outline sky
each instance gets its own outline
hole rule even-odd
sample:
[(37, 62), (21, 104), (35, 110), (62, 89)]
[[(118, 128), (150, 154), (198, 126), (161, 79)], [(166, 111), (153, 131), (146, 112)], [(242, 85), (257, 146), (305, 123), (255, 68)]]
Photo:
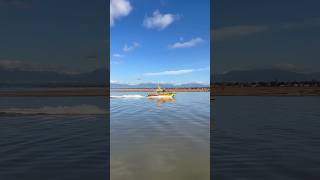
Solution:
[(0, 0), (0, 68), (15, 68), (34, 71), (48, 70), (71, 73), (76, 73), (90, 71), (95, 69), (107, 67), (106, 40), (108, 35), (107, 32), (109, 24), (107, 2), (99, 0), (90, 0), (90, 3), (86, 0)]
[[(210, 48), (210, 11), (209, 0), (190, 1), (176, 0), (110, 0), (112, 12), (108, 13), (107, 1), (91, 0), (89, 4), (87, 0), (0, 0), (0, 68), (18, 68), (26, 70), (52, 70), (72, 73), (89, 71), (107, 66), (107, 43), (109, 26), (110, 26), (111, 46), (110, 62), (111, 70), (111, 82), (118, 82), (138, 83), (145, 82), (171, 82), (175, 83), (198, 82), (209, 82)], [(215, 0), (212, 4), (213, 37), (212, 64), (211, 73), (222, 73), (234, 70), (242, 70), (260, 68), (278, 68), (302, 72), (320, 72), (320, 53), (319, 49), (320, 39), (320, 0), (303, 1), (299, 0), (270, 0), (264, 1), (242, 0)]]
[(256, 69), (275, 68), (305, 73), (312, 72), (320, 72), (320, 53), (319, 49), (320, 39), (320, 0), (314, 0), (303, 1), (299, 0), (269, 0), (261, 1), (243, 0), (239, 1), (235, 0), (215, 0), (213, 6), (213, 24), (213, 48), (212, 73), (225, 73), (234, 70), (243, 70)]
[(110, 49), (111, 83), (127, 83), (131, 84), (148, 83), (166, 83), (181, 84), (194, 82), (208, 84), (210, 79), (210, 0), (204, 0), (194, 1), (172, 0), (111, 0), (110, 13)]

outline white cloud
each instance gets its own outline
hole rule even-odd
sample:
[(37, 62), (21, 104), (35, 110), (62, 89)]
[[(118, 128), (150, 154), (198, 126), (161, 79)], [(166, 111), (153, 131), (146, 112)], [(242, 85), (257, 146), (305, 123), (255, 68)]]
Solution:
[(198, 71), (202, 71), (209, 70), (209, 67), (205, 67), (207, 68), (191, 69), (175, 70), (165, 71), (159, 72), (145, 73), (142, 75), (147, 76), (155, 76), (170, 75), (180, 75), (187, 74)]
[(140, 46), (140, 44), (136, 42), (135, 42), (130, 46), (129, 47), (126, 43), (123, 49), (124, 52), (128, 52), (133, 50)]
[(222, 40), (240, 37), (253, 35), (258, 33), (267, 32), (274, 30), (282, 30), (291, 29), (304, 28), (308, 27), (309, 28), (313, 26), (319, 26), (320, 24), (320, 17), (315, 17), (317, 18), (306, 19), (301, 21), (289, 22), (285, 22), (276, 24), (248, 25), (237, 25), (224, 27), (216, 29), (213, 30), (213, 39), (216, 40)]
[(210, 83), (206, 81), (189, 81), (191, 82), (186, 82), (180, 83), (182, 82), (178, 83), (172, 83), (173, 85), (180, 86), (188, 84), (194, 84), (205, 85), (209, 85)]
[(205, 71), (210, 70), (210, 67), (208, 65), (207, 67), (195, 69), (195, 71)]
[(122, 54), (113, 54), (113, 57), (117, 58), (121, 58), (125, 56)]
[(168, 75), (178, 75), (190, 73), (194, 72), (194, 70), (192, 69), (183, 69), (185, 70), (180, 70), (166, 71), (160, 72), (150, 73), (146, 73), (142, 74), (145, 76), (153, 76)]
[(125, 56), (121, 54), (114, 54), (113, 54), (111, 59), (110, 57), (110, 63), (112, 64), (119, 65), (117, 64), (122, 64), (123, 62), (122, 56), (123, 57)]
[(179, 48), (188, 48), (193, 47), (203, 42), (204, 40), (202, 38), (196, 37), (198, 38), (194, 38), (188, 41), (186, 41), (182, 42), (182, 41), (174, 43), (175, 44), (171, 45), (169, 46), (174, 49)]
[(113, 83), (116, 84), (120, 82), (117, 80), (110, 80), (110, 83)]
[(115, 60), (111, 60), (111, 62), (109, 63), (116, 65), (118, 65), (123, 63), (123, 61)]
[(110, 26), (113, 26), (115, 22), (115, 20), (128, 15), (131, 12), (132, 8), (132, 7), (129, 1), (127, 0), (111, 0), (110, 5)]
[(151, 29), (157, 29), (162, 30), (169, 26), (171, 24), (175, 21), (179, 19), (180, 17), (179, 15), (169, 14), (162, 14), (158, 11), (160, 10), (155, 10), (157, 11), (154, 11), (152, 16), (150, 17), (145, 17), (143, 24), (146, 28)]
[(313, 18), (296, 21), (282, 22), (283, 23), (273, 24), (252, 25), (236, 25), (218, 28), (213, 30), (213, 35), (214, 33), (213, 39), (217, 40), (221, 40), (238, 37), (247, 36), (258, 33), (267, 32), (273, 30), (285, 30), (290, 29), (305, 28), (309, 28), (315, 26), (319, 26), (320, 24), (320, 17), (317, 17)]
[(273, 24), (252, 25), (238, 25), (223, 27), (216, 29), (213, 30), (213, 39), (216, 40), (221, 40), (234, 38), (252, 35), (258, 33), (269, 32), (273, 30), (283, 30), (292, 29), (292, 30), (300, 28), (308, 28), (320, 25), (320, 17), (317, 17), (313, 18), (296, 21), (282, 22), (283, 23)]

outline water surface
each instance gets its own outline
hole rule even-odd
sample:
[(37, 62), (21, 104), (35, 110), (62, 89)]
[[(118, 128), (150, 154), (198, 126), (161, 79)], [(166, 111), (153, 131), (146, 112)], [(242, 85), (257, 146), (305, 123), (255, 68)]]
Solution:
[(106, 99), (99, 97), (69, 97), (17, 98), (12, 97), (8, 98), (1, 97), (0, 108), (0, 180), (23, 180), (27, 179), (36, 180), (70, 180), (107, 179), (109, 176), (108, 172), (109, 166), (108, 120), (108, 116), (107, 103)]
[(213, 178), (217, 180), (274, 180), (299, 180), (303, 179), (312, 180), (316, 180), (320, 179), (320, 111), (320, 97), (218, 97), (213, 103), (212, 111), (214, 123), (213, 134)]
[(148, 99), (144, 97), (145, 93), (117, 93), (113, 92), (111, 100), (111, 178), (113, 180), (203, 180), (209, 180), (209, 156), (210, 118), (209, 93), (181, 92), (177, 93), (175, 100), (168, 101), (154, 100)]

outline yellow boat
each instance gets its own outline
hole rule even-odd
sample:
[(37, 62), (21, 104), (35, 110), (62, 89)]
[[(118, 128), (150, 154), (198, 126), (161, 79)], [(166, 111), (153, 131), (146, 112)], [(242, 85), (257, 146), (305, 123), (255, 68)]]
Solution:
[(162, 88), (161, 89), (158, 83), (158, 88), (156, 89), (156, 93), (151, 93), (146, 96), (149, 98), (154, 98), (169, 99), (173, 99), (176, 93), (177, 92), (170, 91), (166, 91), (166, 89)]

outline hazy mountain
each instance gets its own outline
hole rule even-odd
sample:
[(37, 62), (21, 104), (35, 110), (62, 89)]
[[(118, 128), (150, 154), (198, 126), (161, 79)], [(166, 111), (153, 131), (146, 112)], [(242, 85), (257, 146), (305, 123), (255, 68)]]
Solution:
[(94, 71), (90, 72), (75, 74), (60, 73), (55, 71), (31, 71), (15, 69), (10, 69), (0, 68), (0, 83), (3, 84), (48, 84), (52, 83), (61, 84), (59, 83), (65, 84), (69, 83), (78, 84), (76, 83), (83, 84), (95, 84), (104, 83), (108, 81), (108, 73), (106, 69), (98, 69)]
[[(157, 83), (144, 83), (132, 85), (133, 84), (119, 84), (111, 83), (111, 88), (155, 88), (159, 85)], [(206, 84), (196, 83), (191, 83), (181, 84), (177, 85), (168, 83), (161, 83), (160, 86), (163, 88), (183, 88), (200, 87), (207, 87), (210, 85)]]
[(210, 77), (214, 79), (214, 82), (253, 82), (262, 81), (266, 82), (275, 81), (303, 81), (320, 80), (320, 73), (301, 73), (283, 70), (275, 69), (258, 69), (254, 70), (231, 71), (227, 73), (223, 74), (217, 74)]
[[(11, 84), (31, 84), (35, 85), (40, 84), (80, 84), (84, 85), (89, 84), (104, 84), (109, 81), (108, 71), (105, 69), (98, 69), (94, 71), (90, 72), (75, 74), (60, 73), (55, 71), (29, 71), (25, 70), (13, 69), (0, 68), (0, 85)], [(254, 70), (231, 71), (224, 74), (220, 74), (212, 75), (211, 78), (213, 78), (215, 82), (252, 82), (263, 81), (267, 82), (274, 81), (308, 81), (315, 80), (320, 81), (320, 72), (316, 73), (301, 73), (283, 70), (275, 69), (258, 69)], [(157, 83), (143, 83), (134, 85), (128, 84), (116, 84), (112, 83), (110, 88), (153, 88), (157, 87)], [(167, 88), (192, 87), (206, 87), (209, 85), (198, 83), (188, 83), (184, 84), (177, 85), (171, 84), (161, 84), (161, 87)]]
[[(0, 86), (13, 85), (46, 85), (50, 84), (59, 85), (79, 85), (104, 84), (109, 81), (108, 71), (105, 69), (98, 69), (94, 71), (90, 72), (75, 74), (60, 73), (55, 71), (30, 71), (18, 69), (14, 69), (0, 68)], [(120, 84), (111, 84), (111, 88), (153, 88), (157, 87), (157, 83), (143, 83), (138, 85)], [(180, 87), (207, 87), (208, 85), (197, 83), (190, 83), (186, 84), (177, 85), (171, 84), (161, 84), (161, 87), (169, 88)]]

